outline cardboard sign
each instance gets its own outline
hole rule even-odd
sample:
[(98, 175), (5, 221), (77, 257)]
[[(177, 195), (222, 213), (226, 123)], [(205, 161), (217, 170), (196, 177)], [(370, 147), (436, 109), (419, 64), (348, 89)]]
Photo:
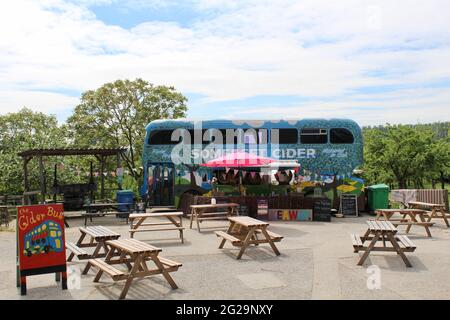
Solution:
[(66, 262), (64, 224), (64, 215), (63, 206), (58, 203), (53, 205), (47, 205), (25, 206), (18, 207), (17, 224), (17, 250), (19, 266), (19, 271), (21, 280), (22, 294), (26, 294), (26, 276), (48, 273), (63, 272), (63, 290), (64, 288), (66, 279)]
[(312, 221), (312, 210), (310, 209), (269, 209), (269, 220), (276, 221), (276, 220), (289, 221)]

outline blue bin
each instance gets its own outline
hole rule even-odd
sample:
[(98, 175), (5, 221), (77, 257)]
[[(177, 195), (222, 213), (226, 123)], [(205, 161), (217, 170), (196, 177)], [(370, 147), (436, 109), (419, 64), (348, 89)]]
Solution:
[[(119, 190), (121, 191), (117, 191), (117, 203), (119, 203), (118, 210), (120, 212), (130, 212), (134, 207), (134, 192), (130, 190)], [(120, 204), (124, 204), (125, 205), (120, 205)]]

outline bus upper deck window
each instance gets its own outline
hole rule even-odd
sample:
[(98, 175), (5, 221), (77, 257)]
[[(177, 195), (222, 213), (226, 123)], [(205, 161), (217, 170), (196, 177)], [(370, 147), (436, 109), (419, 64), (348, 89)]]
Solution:
[(326, 129), (316, 128), (303, 128), (305, 129), (301, 129), (301, 133), (300, 138), (302, 144), (326, 144), (328, 139), (327, 131)]
[(354, 143), (354, 137), (352, 133), (347, 129), (343, 128), (334, 128), (330, 130), (330, 142), (336, 144), (350, 144)]
[(278, 143), (281, 144), (297, 144), (298, 142), (298, 130), (294, 128), (290, 129), (272, 129), (271, 135), (272, 141), (275, 141), (276, 137), (274, 135), (278, 134)]
[(172, 141), (172, 134), (173, 130), (155, 130), (150, 132), (149, 143), (151, 145), (174, 145), (179, 143), (179, 141)]

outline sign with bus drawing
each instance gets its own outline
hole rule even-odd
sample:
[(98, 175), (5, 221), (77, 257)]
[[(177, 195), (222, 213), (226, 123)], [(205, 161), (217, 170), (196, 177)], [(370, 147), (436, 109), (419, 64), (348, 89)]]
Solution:
[(64, 213), (63, 206), (58, 204), (47, 205), (25, 206), (18, 207), (17, 226), (17, 237), (20, 284), (22, 288), (22, 294), (26, 294), (26, 276), (48, 273), (56, 273), (59, 281), (59, 272), (61, 272), (63, 277), (63, 289), (65, 289), (66, 283), (66, 261), (65, 246), (64, 223)]

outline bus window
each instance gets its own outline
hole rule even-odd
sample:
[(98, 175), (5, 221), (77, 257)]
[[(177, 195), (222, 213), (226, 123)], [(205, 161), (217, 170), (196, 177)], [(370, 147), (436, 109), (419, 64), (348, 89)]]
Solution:
[(327, 135), (327, 131), (326, 129), (314, 128), (303, 128), (305, 129), (301, 129), (301, 133), (300, 138), (302, 144), (326, 144), (328, 139)]
[(149, 143), (151, 145), (175, 145), (179, 143), (179, 141), (172, 141), (172, 138), (171, 140), (173, 130), (155, 130), (150, 132)]
[(298, 142), (298, 130), (296, 129), (275, 129), (278, 131), (279, 137), (279, 144), (297, 144)]
[(334, 128), (330, 130), (330, 142), (336, 144), (350, 144), (354, 143), (354, 139), (353, 135), (348, 129), (342, 128)]

